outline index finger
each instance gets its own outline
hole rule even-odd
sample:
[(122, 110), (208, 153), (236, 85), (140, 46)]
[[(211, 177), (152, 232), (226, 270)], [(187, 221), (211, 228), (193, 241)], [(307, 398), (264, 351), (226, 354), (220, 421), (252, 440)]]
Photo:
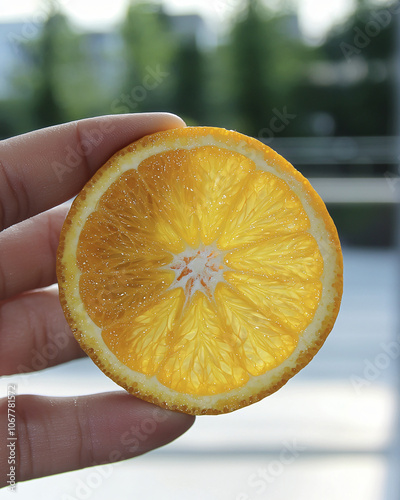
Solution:
[(25, 134), (0, 142), (0, 230), (66, 201), (77, 194), (98, 168), (102, 166), (110, 156), (129, 143), (147, 134), (166, 129), (184, 126), (184, 122), (176, 116), (166, 113), (145, 113), (141, 114), (110, 115), (71, 122)]

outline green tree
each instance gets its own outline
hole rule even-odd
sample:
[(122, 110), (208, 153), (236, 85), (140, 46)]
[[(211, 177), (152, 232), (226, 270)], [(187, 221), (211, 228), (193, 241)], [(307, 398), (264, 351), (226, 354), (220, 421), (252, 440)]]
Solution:
[(33, 56), (35, 61), (35, 71), (36, 75), (35, 88), (33, 96), (32, 111), (36, 124), (38, 128), (54, 125), (63, 121), (65, 114), (57, 92), (57, 64), (59, 56), (59, 52), (60, 34), (65, 32), (67, 25), (65, 17), (60, 13), (52, 11), (44, 24), (40, 38), (37, 42)]
[(330, 65), (331, 71), (337, 77), (321, 85), (311, 85), (309, 91), (313, 93), (313, 105), (319, 109), (331, 114), (335, 119), (335, 135), (385, 135), (394, 133), (394, 122), (393, 103), (395, 99), (392, 67), (395, 59), (395, 36), (397, 19), (389, 10), (376, 6), (371, 6), (371, 2), (359, 1), (358, 7), (345, 23), (332, 30), (322, 48), (322, 59)]
[(174, 98), (172, 104), (173, 110), (190, 123), (199, 124), (203, 124), (206, 119), (208, 111), (204, 101), (205, 83), (205, 72), (203, 55), (197, 45), (195, 38), (181, 42), (173, 64), (175, 80)]
[[(2, 126), (3, 134), (12, 135), (23, 133), (31, 129), (39, 128), (58, 123), (64, 119), (64, 109), (58, 95), (56, 77), (56, 70), (59, 53), (60, 38), (64, 36), (67, 29), (67, 23), (65, 17), (60, 14), (53, 1), (42, 2), (43, 12), (47, 12), (48, 16), (42, 25), (38, 23), (32, 25), (28, 36), (23, 30), (19, 33), (15, 33), (12, 38), (12, 49), (18, 53), (19, 65), (15, 67), (12, 78), (13, 94), (10, 99), (0, 104), (0, 115), (4, 118)], [(18, 121), (14, 117), (18, 115)]]
[(266, 68), (271, 67), (271, 52), (272, 48), (269, 42), (269, 33), (265, 29), (265, 22), (260, 15), (260, 6), (258, 0), (249, 0), (244, 16), (233, 26), (231, 41), (231, 51), (233, 63), (233, 94), (235, 98), (237, 111), (239, 115), (240, 127), (246, 132), (252, 135), (257, 135), (259, 130), (265, 126), (265, 119), (269, 109), (273, 108), (274, 102), (270, 82), (266, 77)]
[(176, 49), (176, 44), (169, 21), (169, 17), (164, 12), (160, 5), (151, 3), (140, 3), (132, 2), (129, 7), (122, 28), (122, 37), (124, 45), (125, 81), (120, 99), (115, 104), (115, 112), (166, 110), (170, 102), (174, 81), (170, 66)]
[[(294, 13), (269, 10), (261, 0), (248, 0), (247, 8), (240, 13), (232, 28), (230, 49), (232, 61), (232, 97), (236, 107), (238, 116), (237, 126), (246, 133), (257, 136), (262, 130), (267, 130), (271, 122), (277, 114), (287, 112), (291, 117), (298, 116), (299, 112), (297, 102), (293, 98), (296, 89), (304, 77), (304, 63), (311, 53), (302, 42), (298, 30), (296, 17)], [(288, 121), (284, 120), (279, 132), (280, 135), (293, 133), (290, 129)]]
[[(110, 113), (112, 97), (109, 87), (99, 75), (99, 70), (108, 66), (107, 54), (97, 54), (99, 42), (99, 37), (103, 38), (107, 34), (85, 33), (79, 33), (72, 27), (68, 18), (60, 10), (59, 4), (52, 1), (43, 3), (43, 10), (49, 14), (42, 26), (38, 26), (39, 34), (36, 38), (26, 39), (20, 47), (26, 55), (27, 64), (20, 68), (16, 82), (23, 100), (30, 114), (31, 128), (40, 128), (63, 122), (100, 114)], [(112, 58), (116, 54), (109, 54), (108, 59)]]

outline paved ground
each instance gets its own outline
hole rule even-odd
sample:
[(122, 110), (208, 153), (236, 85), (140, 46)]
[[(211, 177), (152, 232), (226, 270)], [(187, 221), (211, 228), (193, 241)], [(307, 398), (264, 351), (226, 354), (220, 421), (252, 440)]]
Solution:
[[(114, 465), (99, 467), (19, 484), (17, 498), (32, 500), (46, 498), (65, 500), (91, 498), (103, 500), (115, 497), (142, 499), (206, 500), (287, 500), (291, 498), (298, 500), (397, 500), (400, 496), (399, 464), (397, 440), (397, 386), (400, 343), (396, 340), (398, 263), (393, 251), (346, 250), (345, 255), (345, 287), (342, 309), (335, 328), (323, 348), (310, 365), (274, 395), (257, 404), (225, 416), (201, 417), (187, 434), (171, 445), (142, 457)], [(38, 374), (11, 379), (18, 382), (19, 392), (50, 394), (81, 394), (113, 389), (115, 385), (99, 372), (89, 360), (81, 360)], [(16, 498), (15, 494), (2, 492), (0, 498)], [(8, 380), (0, 381), (1, 396)]]

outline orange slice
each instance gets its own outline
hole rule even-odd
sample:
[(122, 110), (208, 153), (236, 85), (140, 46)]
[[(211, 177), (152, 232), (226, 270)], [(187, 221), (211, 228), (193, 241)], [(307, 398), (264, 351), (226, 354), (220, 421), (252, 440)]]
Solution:
[(81, 346), (106, 375), (138, 397), (170, 409), (195, 414), (214, 414), (232, 411), (259, 400), (277, 390), (312, 359), (333, 327), (339, 308), (342, 290), (342, 256), (337, 232), (324, 204), (306, 179), (278, 154), (258, 141), (233, 131), (207, 127), (189, 127), (169, 130), (144, 137), (115, 154), (89, 181), (75, 200), (67, 217), (60, 238), (57, 269), (61, 303), (70, 326)]

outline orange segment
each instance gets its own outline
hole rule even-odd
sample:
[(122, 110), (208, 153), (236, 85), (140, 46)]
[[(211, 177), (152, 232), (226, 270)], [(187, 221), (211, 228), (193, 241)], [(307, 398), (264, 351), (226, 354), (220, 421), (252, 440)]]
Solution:
[(61, 302), (67, 319), (79, 343), (104, 372), (132, 394), (170, 409), (196, 414), (228, 412), (256, 401), (275, 391), (312, 359), (329, 333), (338, 313), (342, 289), (342, 258), (337, 232), (323, 203), (307, 181), (286, 161), (265, 145), (238, 133), (216, 128), (194, 127), (165, 131), (145, 137), (118, 152), (93, 177), (74, 201), (61, 233), (57, 266)]
[(246, 370), (250, 375), (257, 376), (262, 374), (278, 365), (292, 353), (297, 343), (297, 336), (293, 335), (273, 319), (269, 317), (262, 311), (222, 284), (217, 289), (215, 294), (218, 307), (222, 320), (228, 328), (227, 329), (236, 345), (238, 353), (243, 360)]
[(262, 239), (280, 234), (290, 234), (307, 230), (309, 226), (309, 220), (298, 198), (284, 181), (267, 172), (258, 171), (247, 177), (245, 184), (241, 186), (240, 193), (229, 213), (229, 217), (224, 226), (224, 230), (218, 241), (219, 248), (227, 250)]
[(294, 235), (279, 236), (267, 240), (263, 240), (247, 247), (241, 247), (228, 253), (225, 257), (225, 261), (226, 265), (234, 270), (241, 271), (249, 271), (270, 277), (276, 277), (280, 279), (315, 279), (320, 277), (323, 271), (323, 260), (316, 242), (312, 236), (306, 233), (301, 233)]
[(184, 301), (184, 294), (180, 288), (164, 295), (160, 301), (147, 309), (142, 313), (121, 323), (114, 324), (103, 331), (103, 338), (110, 350), (128, 367), (150, 376), (155, 374), (164, 360), (171, 343), (173, 329), (182, 309)]
[(104, 215), (103, 211), (97, 211), (90, 215), (82, 231), (77, 248), (77, 263), (81, 271), (106, 272), (110, 270), (121, 271), (153, 269), (157, 266), (168, 264), (172, 259), (172, 254), (162, 248), (158, 241), (148, 241), (145, 232), (136, 231), (135, 228), (126, 228), (121, 224), (116, 223), (109, 214)]
[[(231, 205), (237, 193), (241, 191), (248, 174), (255, 169), (255, 163), (242, 155), (214, 147), (192, 148), (191, 153), (192, 171), (196, 173), (194, 180), (194, 188), (196, 196), (196, 210), (200, 225), (200, 237), (203, 244), (208, 246), (215, 240), (221, 226), (231, 210)], [(233, 177), (236, 182), (231, 182)]]
[(85, 309), (92, 320), (100, 327), (105, 327), (125, 317), (139, 312), (154, 303), (173, 281), (174, 277), (172, 273), (167, 271), (137, 272), (133, 270), (125, 271), (112, 271), (103, 273), (93, 272), (86, 272), (81, 275), (79, 282), (79, 292)]
[(182, 240), (173, 229), (170, 223), (162, 215), (155, 205), (154, 199), (150, 197), (147, 187), (142, 177), (136, 170), (130, 171), (120, 176), (118, 180), (104, 193), (99, 202), (99, 208), (106, 213), (101, 214), (103, 223), (109, 220), (115, 222), (118, 228), (123, 228), (128, 237), (135, 235), (137, 241), (143, 245), (151, 248), (156, 245), (166, 250), (173, 252), (179, 252), (184, 248), (184, 244)]
[[(192, 148), (190, 152), (180, 149), (176, 150), (172, 153), (156, 154), (140, 164), (139, 170), (148, 187), (153, 202), (159, 206), (165, 220), (171, 221), (179, 235), (191, 246), (199, 245), (200, 241), (204, 244), (210, 244), (215, 238), (230, 209), (230, 203), (241, 188), (242, 184), (248, 173), (255, 169), (254, 163), (242, 155), (237, 154), (214, 147)], [(233, 175), (235, 179), (235, 183), (230, 182)]]
[(177, 151), (156, 154), (141, 162), (138, 170), (144, 181), (152, 204), (162, 220), (171, 225), (179, 236), (188, 245), (195, 247), (200, 243), (199, 222), (196, 212), (196, 203), (195, 199), (193, 173), (190, 169), (190, 154), (184, 150), (175, 150)]
[(225, 391), (229, 388), (241, 387), (248, 379), (248, 375), (241, 364), (229, 335), (223, 330), (214, 307), (204, 294), (197, 292), (194, 296), (190, 304), (186, 309), (174, 336), (173, 345), (158, 375), (158, 379), (166, 386), (179, 392), (200, 395), (208, 395), (217, 394)]
[(95, 323), (102, 326), (121, 318), (130, 309), (138, 310), (146, 304), (151, 303), (158, 294), (169, 286), (173, 280), (174, 275), (171, 271), (159, 269), (164, 265), (169, 263), (172, 259), (171, 254), (161, 249), (161, 245), (155, 242), (151, 245), (146, 243), (145, 235), (116, 223), (116, 219), (100, 210), (90, 215), (82, 232), (77, 246), (77, 264), (82, 273), (79, 280), (79, 288), (82, 301), (88, 314)]
[(306, 280), (281, 281), (263, 276), (229, 271), (225, 273), (224, 277), (228, 283), (232, 285), (236, 290), (262, 310), (271, 318), (275, 318), (289, 329), (300, 332), (305, 328), (312, 318), (316, 310), (321, 297), (322, 285), (319, 280)]

